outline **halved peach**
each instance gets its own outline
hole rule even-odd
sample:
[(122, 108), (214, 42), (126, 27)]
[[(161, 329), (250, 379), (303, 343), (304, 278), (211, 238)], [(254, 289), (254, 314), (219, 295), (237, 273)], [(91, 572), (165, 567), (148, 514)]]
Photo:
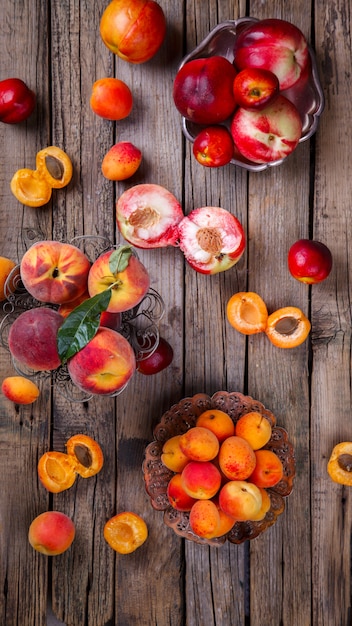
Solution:
[(302, 344), (307, 338), (311, 328), (310, 322), (300, 309), (292, 306), (281, 308), (269, 315), (267, 322), (267, 326), (265, 331), (267, 336), (273, 345), (283, 348), (293, 348)]
[(248, 335), (264, 332), (267, 325), (268, 313), (266, 304), (258, 294), (254, 292), (237, 292), (229, 300), (227, 304), (227, 317), (230, 324), (237, 330), (243, 334)]

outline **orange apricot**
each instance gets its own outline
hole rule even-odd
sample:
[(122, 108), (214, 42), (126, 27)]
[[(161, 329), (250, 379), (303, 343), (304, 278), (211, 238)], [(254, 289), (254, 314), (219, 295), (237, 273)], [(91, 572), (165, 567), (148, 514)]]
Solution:
[(189, 459), (180, 448), (180, 443), (181, 434), (172, 437), (166, 441), (163, 445), (161, 456), (161, 461), (166, 467), (172, 471), (177, 472), (181, 472), (185, 466), (189, 461)]
[(38, 477), (45, 488), (52, 493), (59, 493), (69, 488), (74, 484), (77, 475), (75, 469), (75, 461), (72, 456), (61, 452), (50, 451), (43, 454), (40, 458), (38, 464)]
[(66, 443), (67, 454), (74, 458), (75, 470), (81, 477), (86, 478), (90, 477), (98, 473), (104, 465), (104, 458), (102, 450), (99, 444), (95, 440), (88, 436), (83, 434), (76, 434), (69, 439)]
[(217, 535), (220, 525), (220, 515), (216, 504), (211, 500), (197, 500), (191, 508), (189, 520), (190, 526), (193, 532), (200, 537), (205, 538), (211, 538)]
[(223, 411), (216, 409), (209, 409), (201, 414), (197, 419), (196, 426), (204, 427), (212, 431), (220, 442), (224, 441), (226, 438), (235, 434), (235, 426), (233, 421), (229, 415)]
[(249, 443), (244, 439), (235, 435), (226, 439), (221, 445), (218, 457), (220, 468), (223, 474), (230, 480), (246, 480), (252, 473), (256, 464), (256, 459), (255, 454)]
[(179, 442), (180, 447), (182, 451), (190, 460), (197, 461), (210, 461), (217, 456), (219, 449), (219, 442), (215, 434), (207, 428), (199, 426), (194, 426), (181, 435)]
[(348, 486), (352, 486), (352, 442), (341, 442), (334, 447), (331, 453), (327, 466), (327, 470), (330, 477), (334, 482)]
[(190, 461), (183, 470), (181, 475), (183, 488), (189, 496), (198, 499), (211, 499), (219, 490), (221, 483), (221, 476), (220, 472), (214, 464), (210, 461)]
[(190, 511), (193, 505), (196, 501), (196, 499), (188, 495), (183, 486), (182, 481), (182, 477), (180, 473), (176, 473), (170, 480), (167, 487), (167, 496), (171, 506), (177, 510), (182, 511)]
[(145, 542), (148, 536), (148, 529), (144, 520), (137, 513), (126, 511), (118, 514), (109, 519), (104, 526), (104, 538), (112, 549), (121, 554), (128, 554), (133, 552)]
[(22, 405), (32, 404), (38, 397), (40, 392), (38, 386), (32, 381), (23, 376), (10, 376), (3, 380), (1, 388), (3, 395), (8, 399), (17, 404), (24, 404)]
[(265, 331), (267, 323), (268, 315), (266, 304), (258, 294), (254, 292), (237, 292), (229, 300), (227, 304), (227, 317), (230, 324), (237, 330), (243, 334), (250, 335)]
[(8, 277), (16, 265), (16, 263), (10, 259), (6, 257), (0, 256), (0, 301), (2, 301), (6, 298), (5, 291), (5, 284)]
[(234, 518), (223, 511), (220, 506), (218, 496), (213, 500), (217, 507), (220, 518), (220, 524), (217, 530), (211, 538), (219, 537), (224, 535), (228, 533), (233, 527), (236, 522)]
[(37, 516), (30, 525), (28, 533), (28, 541), (35, 550), (43, 554), (51, 556), (61, 554), (67, 550), (71, 545), (75, 536), (75, 526), (73, 521), (66, 515), (58, 511), (47, 511)]
[(272, 487), (278, 483), (279, 483), (283, 476), (283, 466), (280, 459), (273, 451), (266, 449), (255, 450), (256, 463), (255, 467), (249, 478), (250, 482), (254, 483), (257, 487), (262, 488)]
[(266, 514), (270, 509), (271, 505), (271, 500), (268, 491), (264, 488), (259, 488), (260, 491), (262, 496), (262, 504), (260, 509), (257, 514), (252, 515), (251, 520), (254, 521), (259, 521), (263, 520)]
[(243, 521), (252, 520), (253, 516), (258, 514), (262, 505), (262, 495), (260, 489), (254, 484), (246, 481), (238, 480), (231, 480), (222, 487), (219, 493), (219, 505), (224, 512), (238, 521)]
[(280, 309), (269, 315), (265, 332), (271, 343), (277, 347), (286, 348), (293, 348), (299, 346), (306, 340), (311, 328), (310, 322), (301, 310), (296, 307), (289, 306)]
[(254, 450), (261, 448), (270, 440), (272, 431), (270, 422), (260, 413), (256, 411), (252, 411), (240, 417), (236, 424), (236, 435), (246, 440)]

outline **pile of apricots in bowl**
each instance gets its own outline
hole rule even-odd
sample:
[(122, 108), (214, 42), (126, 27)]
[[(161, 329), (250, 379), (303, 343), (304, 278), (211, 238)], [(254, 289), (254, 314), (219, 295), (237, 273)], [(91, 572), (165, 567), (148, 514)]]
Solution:
[(155, 440), (147, 446), (143, 467), (146, 491), (150, 497), (153, 508), (164, 511), (164, 522), (180, 536), (195, 542), (218, 546), (227, 540), (235, 544), (256, 537), (274, 523), (285, 507), (284, 498), (291, 493), (295, 471), (295, 463), (293, 447), (285, 430), (277, 426), (275, 416), (259, 402), (238, 392), (220, 391), (211, 397), (205, 394), (197, 394), (191, 398), (186, 398), (165, 413), (154, 431)]

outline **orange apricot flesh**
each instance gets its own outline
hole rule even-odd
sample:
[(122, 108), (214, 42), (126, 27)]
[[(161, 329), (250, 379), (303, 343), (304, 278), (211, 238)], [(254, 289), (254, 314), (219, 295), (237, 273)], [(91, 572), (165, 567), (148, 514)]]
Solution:
[(75, 470), (81, 477), (86, 478), (90, 477), (98, 473), (102, 469), (104, 462), (104, 458), (102, 450), (99, 444), (93, 439), (87, 435), (82, 434), (78, 434), (71, 437), (66, 443), (67, 454), (73, 458), (74, 458)]
[(271, 343), (277, 347), (286, 348), (293, 348), (299, 346), (305, 341), (309, 334), (311, 327), (310, 321), (299, 308), (290, 306), (279, 309), (270, 315), (269, 315), (265, 332)]
[(2, 301), (6, 298), (5, 291), (5, 284), (8, 277), (16, 265), (14, 261), (6, 257), (0, 256), (0, 301)]
[(148, 529), (146, 523), (138, 514), (131, 512), (121, 512), (108, 520), (104, 527), (104, 538), (112, 549), (121, 554), (128, 554), (133, 552), (145, 542), (148, 536)]
[(38, 477), (45, 488), (52, 493), (59, 493), (69, 488), (74, 484), (77, 475), (75, 471), (75, 461), (72, 456), (61, 452), (50, 451), (43, 454), (40, 458), (38, 464)]
[(341, 442), (334, 447), (331, 453), (327, 466), (327, 470), (330, 477), (334, 482), (348, 486), (352, 486), (352, 442)]
[(248, 335), (264, 332), (267, 324), (268, 314), (266, 304), (258, 294), (254, 292), (237, 292), (228, 301), (226, 310), (229, 323), (237, 330), (243, 334)]

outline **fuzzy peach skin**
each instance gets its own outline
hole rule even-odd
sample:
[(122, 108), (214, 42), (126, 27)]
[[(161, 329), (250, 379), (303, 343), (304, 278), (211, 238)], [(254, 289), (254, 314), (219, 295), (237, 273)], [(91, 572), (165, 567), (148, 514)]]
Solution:
[(161, 456), (161, 461), (166, 467), (172, 471), (177, 472), (181, 472), (189, 461), (189, 459), (180, 448), (180, 439), (182, 435), (179, 434), (172, 437), (166, 441), (163, 445)]
[(259, 487), (264, 488), (272, 487), (279, 483), (283, 476), (283, 466), (280, 459), (273, 451), (265, 449), (255, 450), (256, 464), (252, 474), (249, 478), (249, 480)]
[(9, 275), (16, 265), (14, 261), (6, 257), (0, 256), (0, 301), (3, 301), (5, 299), (5, 295), (4, 291), (5, 283)]
[(139, 304), (148, 291), (150, 284), (150, 279), (149, 274), (146, 268), (136, 256), (132, 255), (129, 259), (128, 265), (126, 269), (116, 274), (112, 273), (109, 266), (109, 260), (113, 250), (104, 253), (98, 257), (91, 267), (88, 277), (88, 290), (91, 297), (105, 290), (114, 284), (115, 286), (111, 288), (111, 296), (107, 311), (116, 313), (128, 310)]
[(205, 461), (201, 462), (195, 461), (190, 461), (185, 467), (182, 472), (182, 485), (187, 494), (197, 499), (211, 499), (218, 491), (221, 484), (221, 474), (215, 465), (210, 461)]
[(253, 450), (261, 449), (271, 438), (272, 428), (270, 423), (261, 413), (254, 411), (249, 413), (242, 415), (236, 423), (236, 435), (243, 438), (249, 443)]
[(260, 489), (255, 485), (246, 481), (234, 480), (224, 484), (219, 493), (219, 504), (222, 510), (228, 515), (238, 521), (245, 521), (250, 520), (255, 516), (257, 516), (262, 506), (262, 495)]
[(90, 262), (84, 253), (78, 248), (70, 244), (47, 240), (35, 243), (25, 253), (20, 264), (20, 274), (24, 286), (33, 297), (42, 302), (60, 304), (74, 300), (86, 290), (88, 275), (90, 268)]
[(65, 319), (56, 311), (47, 307), (38, 307), (22, 312), (11, 325), (8, 337), (8, 344), (11, 355), (20, 365), (25, 366), (35, 371), (50, 371), (59, 367), (61, 363), (58, 352), (57, 343), (57, 332)]
[(171, 506), (177, 510), (182, 511), (190, 511), (193, 505), (197, 500), (194, 498), (188, 495), (184, 489), (182, 482), (182, 477), (180, 473), (176, 473), (170, 480), (167, 487), (167, 496)]
[(122, 141), (112, 146), (108, 152), (104, 156), (101, 167), (104, 177), (113, 181), (120, 181), (128, 179), (136, 173), (142, 161), (142, 151), (132, 143), (127, 141)]
[(220, 442), (224, 441), (227, 437), (235, 435), (235, 426), (233, 421), (230, 416), (226, 413), (220, 410), (214, 409), (209, 409), (201, 414), (197, 419), (196, 426), (199, 426), (207, 428), (212, 431)]
[(249, 443), (243, 438), (237, 436), (233, 436), (228, 438), (221, 444), (218, 457), (219, 466), (224, 475), (230, 480), (246, 480), (252, 473), (256, 464), (256, 459), (255, 454)]
[(4, 379), (2, 383), (1, 389), (4, 396), (11, 401), (17, 404), (24, 404), (22, 405), (32, 404), (38, 397), (40, 393), (38, 386), (34, 382), (23, 376), (11, 376)]
[(180, 436), (179, 445), (182, 451), (190, 460), (197, 461), (210, 461), (217, 456), (219, 449), (219, 442), (215, 434), (208, 429), (200, 426), (196, 426), (191, 428)]
[(67, 365), (69, 374), (75, 385), (85, 392), (104, 395), (116, 393), (126, 386), (136, 369), (136, 362), (134, 352), (128, 341), (118, 332), (105, 327), (100, 327), (92, 340), (69, 360)]
[(28, 536), (29, 542), (34, 549), (43, 554), (51, 556), (62, 554), (71, 546), (75, 536), (75, 526), (73, 522), (68, 516), (61, 512), (55, 511), (48, 511), (41, 514), (34, 519), (29, 527)]
[(210, 500), (197, 500), (191, 508), (189, 520), (190, 526), (194, 533), (200, 537), (207, 539), (217, 536), (220, 528), (220, 515), (216, 504)]

